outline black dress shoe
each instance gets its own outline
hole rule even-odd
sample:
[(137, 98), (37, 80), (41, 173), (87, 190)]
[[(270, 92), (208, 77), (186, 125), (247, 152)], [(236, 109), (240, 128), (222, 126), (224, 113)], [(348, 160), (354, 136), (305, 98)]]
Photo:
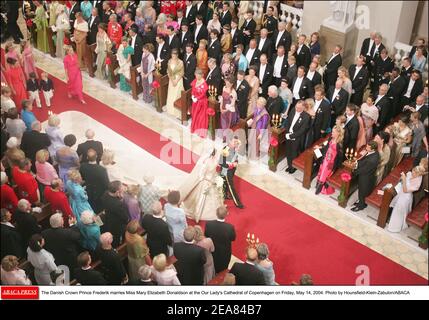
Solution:
[(320, 193), (323, 187), (323, 184), (319, 183), (317, 183), (315, 193), (317, 195)]
[(244, 209), (244, 205), (240, 204), (241, 205), (237, 205), (237, 208), (242, 209)]
[(358, 206), (354, 207), (351, 209), (353, 212), (357, 212), (363, 210), (368, 206), (366, 205), (364, 206)]
[(288, 170), (289, 174), (294, 174), (292, 173), (296, 172), (297, 169), (292, 167), (293, 168), (290, 168), (289, 172)]
[(285, 171), (285, 172), (289, 173), (290, 171), (290, 167), (287, 167)]
[(354, 203), (353, 204), (352, 206), (357, 206), (359, 204), (359, 200)]

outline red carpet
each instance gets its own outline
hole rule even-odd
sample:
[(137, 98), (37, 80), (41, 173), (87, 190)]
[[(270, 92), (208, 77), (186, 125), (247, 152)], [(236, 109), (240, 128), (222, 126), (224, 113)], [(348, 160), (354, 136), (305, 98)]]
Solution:
[[(237, 232), (237, 238), (233, 246), (233, 254), (243, 260), (246, 246), (246, 236), (248, 232), (256, 234), (262, 242), (266, 242), (269, 246), (276, 273), (276, 281), (281, 284), (289, 284), (293, 281), (297, 281), (302, 273), (312, 274), (315, 284), (326, 285), (354, 285), (357, 277), (355, 273), (356, 267), (360, 265), (368, 265), (370, 272), (370, 284), (375, 285), (428, 285), (428, 281), (396, 263), (333, 229), (314, 219), (247, 182), (237, 177), (237, 185), (246, 208), (242, 210), (238, 210), (229, 203), (230, 213), (227, 221), (235, 225)], [(88, 105), (81, 105), (78, 101), (67, 98), (66, 85), (61, 81), (53, 77), (55, 88), (52, 111), (59, 113), (72, 110), (80, 111), (102, 123), (155, 156), (159, 156), (161, 148), (168, 142), (160, 141), (159, 134), (105, 105), (101, 102), (86, 95), (85, 99)], [(47, 119), (47, 110), (44, 106), (43, 110), (35, 110), (36, 116), (42, 121)], [(174, 166), (187, 172), (192, 169), (192, 165), (179, 164)], [(98, 137), (101, 141), (104, 137)]]

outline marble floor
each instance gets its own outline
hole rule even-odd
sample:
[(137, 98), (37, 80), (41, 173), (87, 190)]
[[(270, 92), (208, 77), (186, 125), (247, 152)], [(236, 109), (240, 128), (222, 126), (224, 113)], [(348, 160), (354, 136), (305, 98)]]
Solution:
[[(375, 210), (368, 209), (358, 214), (351, 212), (349, 208), (344, 209), (338, 206), (335, 200), (330, 196), (314, 196), (314, 187), (309, 190), (302, 188), (300, 180), (303, 176), (298, 172), (293, 175), (286, 175), (282, 169), (286, 165), (281, 163), (277, 174), (269, 171), (267, 165), (251, 163), (242, 158), (236, 175), (300, 210), (306, 214), (331, 227), (427, 279), (428, 279), (428, 251), (420, 249), (415, 240), (418, 236), (419, 232), (410, 228), (399, 234), (392, 234), (378, 227), (372, 217), (376, 214)], [(122, 92), (118, 89), (114, 90), (109, 87), (107, 83), (90, 77), (84, 72), (84, 92), (121, 113), (150, 128), (160, 134), (187, 148), (200, 155), (204, 149), (204, 140), (194, 135), (190, 135), (188, 129), (177, 120), (164, 113), (158, 114), (153, 107), (144, 103), (140, 97), (137, 102), (128, 94)], [(65, 77), (61, 60), (39, 53), (35, 50), (38, 67), (64, 81)], [(354, 203), (353, 196), (349, 203)]]

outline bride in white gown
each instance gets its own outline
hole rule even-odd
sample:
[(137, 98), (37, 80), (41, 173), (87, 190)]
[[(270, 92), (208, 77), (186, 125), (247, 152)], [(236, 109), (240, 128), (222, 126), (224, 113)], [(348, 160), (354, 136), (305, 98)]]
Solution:
[(192, 219), (198, 222), (201, 220), (217, 220), (216, 212), (217, 208), (224, 205), (223, 192), (223, 180), (219, 175), (216, 170), (219, 161), (220, 153), (215, 148), (208, 156), (204, 156), (199, 159), (194, 168), (186, 180), (179, 189), (181, 196), (182, 206), (188, 218)]

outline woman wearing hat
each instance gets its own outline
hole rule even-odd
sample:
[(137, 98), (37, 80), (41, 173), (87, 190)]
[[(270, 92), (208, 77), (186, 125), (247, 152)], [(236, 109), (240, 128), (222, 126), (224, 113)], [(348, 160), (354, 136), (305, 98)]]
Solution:
[(223, 54), (228, 53), (232, 53), (232, 41), (231, 28), (229, 25), (225, 25), (223, 28), (223, 34), (221, 38), (221, 49)]

